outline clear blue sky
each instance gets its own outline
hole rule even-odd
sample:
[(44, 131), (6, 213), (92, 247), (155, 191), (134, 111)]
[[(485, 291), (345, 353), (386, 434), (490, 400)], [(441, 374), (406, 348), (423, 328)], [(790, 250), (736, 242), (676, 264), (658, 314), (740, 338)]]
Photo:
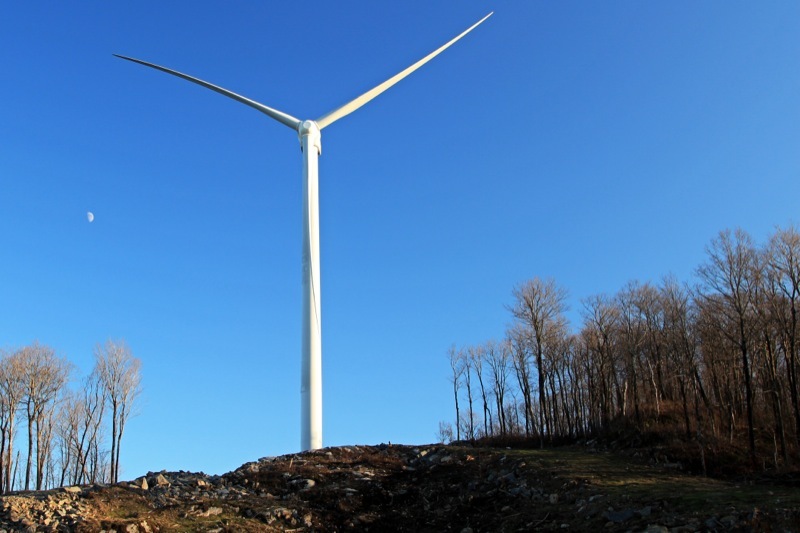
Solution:
[(390, 91), (324, 131), (320, 174), (325, 445), (433, 442), (439, 421), (453, 419), (446, 356), (447, 347), (501, 338), (511, 319), (506, 309), (514, 285), (534, 276), (553, 277), (570, 291), (571, 317), (577, 321), (582, 297), (615, 292), (628, 280), (657, 281), (668, 272), (690, 282), (710, 240), (720, 229), (742, 226), (761, 242), (775, 226), (796, 222), (800, 189), (800, 2), (554, 2), (468, 1), (453, 2), (314, 2), (206, 2), (13, 2), (4, 6), (0, 27), (0, 346), (13, 348), (39, 339), (76, 364), (76, 380), (90, 370), (95, 343), (124, 337), (144, 365), (140, 414), (129, 423), (122, 450), (123, 479), (160, 469), (222, 473), (257, 458), (299, 449), (301, 159), (296, 135), (254, 110), (176, 78), (114, 58), (111, 53), (130, 55), (190, 73), (303, 119), (317, 118), (408, 66), (494, 9), (487, 23)]

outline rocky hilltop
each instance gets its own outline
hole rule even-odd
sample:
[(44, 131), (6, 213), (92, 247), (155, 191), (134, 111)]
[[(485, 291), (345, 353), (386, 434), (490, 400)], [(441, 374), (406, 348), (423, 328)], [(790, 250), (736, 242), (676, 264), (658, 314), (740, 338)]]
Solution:
[(463, 533), (486, 531), (637, 531), (660, 532), (720, 531), (800, 531), (800, 492), (790, 483), (732, 483), (681, 473), (677, 464), (632, 459), (611, 453), (574, 448), (543, 450), (516, 450), (435, 445), (423, 446), (380, 445), (339, 447), (258, 460), (222, 476), (183, 472), (160, 472), (120, 484), (71, 487), (50, 491), (6, 495), (0, 498), (0, 531), (107, 531), (138, 533), (169, 531), (424, 531), (453, 531)]

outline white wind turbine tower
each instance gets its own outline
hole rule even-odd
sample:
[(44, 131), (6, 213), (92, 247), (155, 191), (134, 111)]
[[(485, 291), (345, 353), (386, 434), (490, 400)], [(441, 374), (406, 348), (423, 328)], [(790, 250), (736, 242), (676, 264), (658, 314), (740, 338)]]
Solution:
[(303, 287), (301, 369), (301, 446), (303, 451), (322, 448), (321, 324), (318, 195), (318, 157), (321, 153), (321, 130), (364, 105), (428, 62), (467, 34), (493, 14), (487, 15), (450, 41), (399, 73), (351, 101), (316, 120), (302, 120), (202, 80), (174, 70), (134, 58), (113, 54), (117, 57), (144, 65), (181, 78), (212, 90), (258, 110), (281, 123), (298, 132), (303, 158), (303, 215), (302, 282)]

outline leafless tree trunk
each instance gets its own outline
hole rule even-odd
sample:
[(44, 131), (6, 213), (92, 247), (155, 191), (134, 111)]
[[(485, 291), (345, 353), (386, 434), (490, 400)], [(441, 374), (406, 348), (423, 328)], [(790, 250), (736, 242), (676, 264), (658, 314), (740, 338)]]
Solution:
[(552, 439), (553, 427), (546, 400), (546, 385), (547, 379), (544, 362), (545, 352), (556, 346), (566, 334), (566, 320), (565, 316), (567, 292), (556, 284), (553, 279), (543, 280), (537, 277), (520, 285), (513, 290), (515, 302), (510, 308), (513, 315), (518, 321), (527, 335), (529, 344), (536, 359), (538, 382), (539, 408), (541, 419), (540, 431), (542, 448), (546, 437)]
[(483, 409), (483, 422), (484, 426), (483, 435), (485, 437), (491, 435), (492, 427), (491, 413), (487, 396), (487, 392), (484, 383), (483, 375), (484, 363), (486, 359), (486, 351), (484, 346), (474, 346), (469, 349), (468, 354), (471, 360), (473, 369), (475, 370), (475, 374), (478, 379)]
[(76, 444), (78, 439), (77, 435), (80, 424), (79, 418), (82, 409), (79, 404), (80, 400), (75, 393), (70, 391), (63, 397), (56, 424), (56, 433), (58, 440), (59, 462), (61, 467), (59, 481), (59, 486), (63, 486), (68, 482), (75, 484), (79, 482), (77, 478), (77, 466), (80, 452)]
[(597, 386), (596, 397), (599, 404), (600, 428), (605, 429), (609, 428), (613, 406), (612, 386), (616, 379), (616, 341), (614, 334), (619, 320), (617, 308), (607, 296), (601, 295), (584, 300), (584, 334), (589, 352), (590, 362), (589, 372), (593, 372), (595, 384), (590, 383), (590, 389)]
[(720, 295), (721, 299), (708, 301), (712, 303), (722, 303), (715, 310), (725, 316), (729, 322), (735, 325), (733, 331), (725, 329), (726, 334), (737, 346), (741, 359), (746, 403), (748, 430), (748, 441), (752, 463), (756, 465), (755, 432), (753, 413), (753, 393), (750, 346), (753, 341), (753, 321), (755, 298), (759, 272), (756, 252), (749, 234), (738, 228), (733, 234), (728, 230), (721, 232), (707, 248), (708, 262), (698, 268), (698, 274), (707, 288), (714, 294)]
[(67, 381), (71, 368), (69, 362), (56, 356), (53, 348), (35, 343), (22, 349), (20, 353), (24, 379), (24, 395), (23, 402), (26, 408), (28, 427), (28, 454), (25, 475), (24, 489), (29, 491), (34, 460), (34, 447), (36, 452), (35, 464), (36, 468), (35, 490), (41, 490), (44, 479), (44, 469), (50, 449), (49, 442), (49, 427), (46, 418), (49, 412), (47, 408), (52, 406)]
[(521, 328), (515, 327), (508, 332), (509, 342), (512, 347), (512, 354), (511, 359), (523, 401), (525, 420), (525, 433), (526, 437), (530, 437), (533, 430), (534, 418), (531, 394), (529, 357), (525, 333)]
[(456, 416), (455, 420), (456, 432), (456, 440), (461, 441), (460, 426), (459, 389), (461, 381), (461, 376), (463, 372), (463, 367), (461, 363), (461, 359), (459, 353), (453, 345), (448, 351), (448, 356), (451, 369), (451, 381), (453, 389)]
[(105, 390), (105, 396), (111, 408), (112, 420), (112, 437), (110, 461), (110, 481), (114, 483), (118, 482), (119, 474), (119, 468), (120, 446), (126, 420), (130, 416), (133, 403), (140, 393), (140, 360), (134, 357), (124, 341), (116, 342), (109, 340), (105, 345), (97, 347), (95, 352), (96, 362), (95, 370)]
[(103, 345), (98, 345), (95, 350), (95, 370), (105, 390), (107, 400), (111, 409), (112, 421), (112, 436), (110, 466), (110, 481), (114, 483), (118, 482), (120, 462), (120, 445), (124, 432), (125, 424), (134, 411), (135, 402), (141, 392), (140, 360), (132, 355), (131, 350), (124, 341), (115, 341), (109, 340)]
[(791, 226), (785, 229), (778, 228), (769, 241), (767, 256), (767, 262), (770, 279), (774, 287), (774, 291), (782, 295), (783, 306), (777, 298), (774, 304), (779, 306), (775, 311), (785, 349), (788, 383), (794, 420), (796, 445), (800, 447), (800, 403), (798, 391), (798, 330), (799, 326), (798, 307), (800, 303), (800, 233), (796, 227)]
[(486, 352), (486, 359), (490, 369), (491, 373), (493, 392), (496, 404), (496, 409), (500, 433), (502, 435), (506, 435), (507, 431), (507, 426), (505, 410), (505, 401), (508, 364), (508, 359), (510, 355), (510, 347), (506, 341), (498, 346), (495, 342), (491, 341), (486, 344), (485, 350)]
[(12, 354), (4, 352), (0, 355), (0, 484), (0, 492), (10, 492), (12, 488), (13, 447), (15, 436), (15, 427), (17, 411), (24, 395), (22, 367), (20, 353), (18, 351)]
[[(694, 320), (694, 310), (688, 289), (680, 285), (674, 278), (669, 277), (664, 280), (660, 293), (664, 318), (664, 334), (665, 346), (671, 355), (670, 359), (673, 369), (672, 374), (678, 382), (682, 405), (685, 432), (688, 439), (692, 437), (691, 426), (689, 389), (695, 376), (699, 376), (695, 354), (697, 343), (693, 326)], [(698, 386), (691, 389), (696, 393), (702, 390), (702, 384), (698, 382)]]
[(463, 370), (464, 384), (467, 397), (467, 419), (465, 425), (465, 430), (466, 436), (469, 440), (474, 441), (476, 436), (475, 434), (473, 401), (472, 382), (472, 361), (467, 351), (462, 348), (459, 352), (459, 356), (462, 362)]
[(630, 282), (617, 294), (616, 299), (619, 310), (621, 333), (621, 340), (625, 361), (626, 382), (630, 383), (632, 391), (632, 399), (634, 415), (634, 419), (637, 425), (641, 423), (640, 394), (639, 380), (640, 382), (639, 361), (645, 344), (647, 327), (646, 312), (652, 304), (654, 290), (649, 284), (641, 285), (636, 282)]
[(98, 374), (94, 372), (84, 381), (83, 396), (81, 404), (84, 413), (81, 418), (80, 439), (77, 444), (80, 450), (79, 483), (90, 482), (94, 483), (100, 480), (95, 475), (96, 469), (89, 464), (98, 452), (107, 399), (105, 390)]
[(54, 418), (57, 412), (57, 397), (53, 397), (42, 412), (41, 416), (36, 420), (37, 450), (36, 481), (37, 490), (42, 490), (48, 487), (48, 482), (54, 480), (53, 471), (53, 463), (52, 452), (54, 425)]
[(82, 389), (65, 395), (58, 414), (57, 432), (60, 444), (61, 486), (68, 481), (73, 484), (82, 484), (100, 481), (92, 475), (94, 469), (92, 464), (99, 442), (106, 400), (105, 389), (99, 381), (98, 374), (94, 372), (84, 380)]

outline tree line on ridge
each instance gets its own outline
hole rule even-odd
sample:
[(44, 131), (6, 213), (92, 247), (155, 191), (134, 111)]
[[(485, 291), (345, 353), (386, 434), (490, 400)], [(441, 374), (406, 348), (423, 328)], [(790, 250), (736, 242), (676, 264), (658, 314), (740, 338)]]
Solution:
[(580, 330), (572, 332), (566, 318), (568, 292), (552, 279), (534, 278), (515, 287), (509, 309), (514, 321), (502, 340), (449, 349), (450, 376), (456, 423), (440, 422), (439, 436), (444, 440), (518, 436), (536, 439), (540, 443), (599, 437), (613, 428), (626, 427), (645, 431), (660, 420), (671, 419), (675, 430), (697, 446), (705, 470), (704, 452), (712, 442), (747, 443), (742, 446), (752, 466), (787, 468), (800, 450), (800, 404), (798, 386), (800, 271), (800, 233), (796, 227), (776, 228), (764, 245), (757, 245), (749, 234), (741, 229), (721, 231), (706, 247), (706, 261), (696, 269), (696, 282), (691, 285), (668, 275), (658, 284), (631, 281), (614, 295), (602, 294), (583, 299)]

